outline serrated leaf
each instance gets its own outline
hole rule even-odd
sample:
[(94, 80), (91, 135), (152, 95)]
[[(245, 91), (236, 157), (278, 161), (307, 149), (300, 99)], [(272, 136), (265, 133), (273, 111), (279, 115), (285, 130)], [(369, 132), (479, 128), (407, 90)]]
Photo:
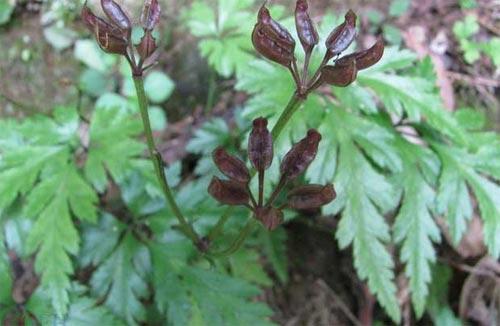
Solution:
[(155, 244), (152, 248), (153, 261), (155, 265), (154, 276), (154, 284), (156, 291), (156, 296), (155, 300), (160, 311), (166, 315), (169, 324), (176, 325), (197, 324), (210, 326), (227, 325), (272, 325), (267, 319), (271, 311), (264, 304), (250, 301), (251, 298), (259, 293), (258, 289), (246, 282), (212, 270), (208, 270), (190, 266), (172, 251), (173, 247), (163, 244)]
[(465, 137), (461, 129), (456, 121), (443, 107), (437, 93), (435, 93), (433, 84), (427, 80), (419, 77), (401, 76), (387, 73), (367, 71), (365, 74), (361, 74), (358, 79), (361, 84), (374, 90), (387, 109), (400, 117), (405, 111), (410, 121), (419, 122), (424, 115), (430, 125), (456, 140), (463, 143), (465, 142)]
[(226, 123), (223, 119), (219, 118), (215, 118), (205, 123), (201, 128), (196, 130), (192, 139), (191, 139), (186, 147), (187, 151), (198, 154), (210, 154), (215, 148), (219, 146), (223, 146), (228, 141), (229, 137), (229, 129)]
[(408, 277), (412, 301), (417, 317), (421, 317), (424, 311), (427, 297), (429, 292), (428, 288), (431, 281), (431, 265), (436, 259), (436, 253), (432, 242), (440, 242), (440, 231), (431, 213), (435, 199), (435, 192), (425, 179), (420, 170), (420, 161), (431, 154), (422, 148), (406, 141), (398, 136), (397, 144), (404, 162), (403, 169), (400, 175), (396, 176), (396, 182), (402, 189), (403, 194), (402, 201), (394, 226), (394, 236), (396, 242), (402, 243), (401, 252), (401, 259), (405, 264), (405, 273)]
[(79, 247), (79, 236), (71, 218), (71, 210), (80, 220), (94, 221), (96, 217), (95, 205), (98, 197), (79, 175), (75, 167), (71, 162), (64, 166), (60, 166), (58, 172), (41, 181), (28, 195), (27, 199), (26, 214), (33, 216), (38, 216), (27, 239), (28, 252), (37, 252), (35, 267), (37, 272), (41, 274), (41, 286), (46, 288), (51, 297), (53, 306), (58, 316), (63, 316), (67, 311), (67, 306), (69, 302), (68, 293), (70, 286), (69, 277), (73, 272), (73, 267), (69, 255), (76, 255)]
[(144, 263), (144, 258), (149, 259), (149, 253), (146, 247), (133, 237), (128, 231), (119, 244), (112, 253), (99, 267), (94, 273), (91, 280), (92, 291), (94, 295), (105, 298), (104, 304), (115, 314), (131, 325), (135, 325), (146, 319), (146, 311), (140, 300), (148, 295), (148, 289), (147, 284), (144, 278), (150, 266)]
[(118, 222), (116, 218), (109, 214), (102, 214), (97, 225), (84, 225), (82, 238), (83, 244), (79, 257), (82, 267), (85, 267), (91, 265), (98, 266), (111, 254), (119, 242), (120, 235), (124, 229), (124, 225)]
[[(388, 167), (393, 166), (397, 170), (402, 166), (391, 142), (393, 137), (379, 125), (347, 112), (335, 106), (327, 116), (319, 130), (328, 142), (321, 145), (317, 158), (308, 171), (307, 175), (313, 183), (334, 182), (338, 195), (337, 199), (331, 204), (324, 208), (324, 212), (335, 214), (342, 211), (342, 215), (336, 235), (342, 249), (352, 244), (354, 253), (354, 264), (360, 278), (367, 281), (371, 291), (376, 295), (380, 303), (395, 321), (400, 320), (400, 312), (396, 297), (396, 288), (394, 283), (393, 260), (384, 245), (390, 240), (389, 228), (382, 214), (395, 207), (398, 202), (398, 197), (394, 189), (384, 176), (377, 172), (360, 150), (356, 143), (366, 149), (368, 155), (372, 154), (379, 157), (378, 161)], [(390, 157), (396, 158), (396, 164), (386, 164), (391, 161)], [(386, 153), (382, 156), (382, 150), (374, 150), (381, 146)], [(334, 176), (334, 180), (325, 178), (325, 176)], [(366, 136), (367, 131), (371, 132), (373, 136)]]
[[(480, 157), (472, 155), (463, 150), (458, 148), (448, 147), (434, 143), (433, 147), (439, 155), (444, 163), (444, 168), (452, 168), (459, 174), (454, 177), (462, 183), (466, 182), (475, 196), (478, 203), (483, 225), (484, 240), (490, 254), (497, 259), (500, 255), (500, 201), (497, 199), (500, 198), (500, 186), (490, 180), (485, 176), (476, 170), (478, 162), (480, 162)], [(464, 196), (459, 197), (455, 194), (453, 201), (456, 206), (456, 199), (466, 200), (470, 200)], [(441, 185), (441, 190), (446, 190), (446, 185)], [(459, 205), (468, 205), (460, 201)], [(448, 206), (452, 205), (451, 201), (448, 201)]]
[(260, 286), (272, 286), (272, 281), (263, 269), (259, 261), (260, 257), (257, 251), (250, 249), (246, 249), (244, 250), (240, 250), (235, 253), (228, 258), (232, 273), (233, 277), (250, 282)]
[(438, 213), (445, 215), (453, 243), (457, 246), (466, 230), (467, 223), (472, 217), (473, 210), (466, 182), (460, 174), (453, 161), (441, 156), (442, 166), (442, 170), (439, 182), (438, 196), (436, 204)]
[(116, 182), (120, 182), (128, 170), (131, 169), (131, 161), (141, 155), (144, 149), (144, 144), (133, 138), (141, 133), (142, 129), (140, 121), (133, 115), (127, 111), (114, 106), (97, 106), (93, 116), (90, 128), (90, 140), (88, 157), (84, 169), (87, 178), (100, 193), (105, 190), (107, 183), (106, 171), (108, 171), (112, 177)]
[(11, 152), (6, 152), (2, 157), (2, 161), (0, 161), (0, 179), (3, 181), (0, 184), (0, 208), (7, 208), (17, 198), (18, 194), (24, 195), (32, 188), (42, 170), (46, 163), (63, 152), (66, 148), (59, 146), (33, 147), (26, 145)]
[(67, 317), (64, 319), (63, 324), (67, 326), (79, 326), (98, 325), (115, 326), (124, 325), (124, 323), (118, 320), (109, 310), (102, 306), (97, 305), (95, 301), (86, 297), (79, 297), (73, 299), (69, 309)]
[(229, 77), (239, 70), (244, 69), (246, 64), (252, 57), (252, 47), (251, 40), (249, 36), (254, 23), (254, 15), (250, 7), (254, 2), (254, 0), (218, 0), (214, 6), (201, 1), (195, 1), (188, 10), (184, 12), (184, 19), (192, 34), (202, 39), (199, 46), (202, 55), (207, 58), (208, 62), (218, 73), (224, 77)]

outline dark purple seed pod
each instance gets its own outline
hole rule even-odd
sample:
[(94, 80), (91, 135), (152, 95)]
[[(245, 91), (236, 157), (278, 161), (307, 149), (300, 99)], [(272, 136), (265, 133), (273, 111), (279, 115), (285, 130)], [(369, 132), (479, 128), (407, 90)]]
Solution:
[(306, 0), (297, 0), (296, 5), (295, 13), (295, 17), (296, 29), (301, 43), (306, 53), (310, 53), (314, 47), (318, 44), (319, 40), (319, 36), (315, 27), (309, 15), (308, 10), (308, 4)]
[(80, 15), (82, 20), (88, 29), (92, 32), (94, 32), (97, 21), (99, 18), (92, 12), (88, 6), (84, 5), (81, 11)]
[(132, 25), (130, 20), (126, 13), (123, 10), (120, 5), (118, 5), (115, 1), (111, 0), (101, 0), (101, 5), (104, 12), (111, 21), (118, 27), (123, 30), (126, 34), (130, 34), (131, 29)]
[(321, 136), (316, 130), (310, 129), (307, 134), (307, 136), (293, 146), (283, 159), (280, 167), (280, 171), (283, 178), (288, 181), (295, 179), (299, 175), (306, 169), (316, 156)]
[(259, 171), (263, 171), (267, 169), (271, 165), (273, 158), (273, 145), (272, 136), (267, 127), (267, 119), (261, 117), (254, 120), (253, 123), (253, 128), (250, 134), (248, 145), (248, 155), (251, 162), (254, 168)]
[(293, 209), (300, 210), (304, 210), (318, 208), (331, 202), (336, 198), (336, 193), (332, 184), (324, 185), (310, 184), (312, 185), (305, 185), (297, 187), (290, 191), (287, 196), (288, 198), (288, 206)]
[(371, 47), (363, 51), (356, 52), (341, 58), (336, 63), (344, 64), (350, 60), (355, 59), (356, 61), (356, 66), (357, 70), (365, 69), (372, 66), (378, 62), (382, 58), (384, 51), (384, 43), (382, 38), (378, 38), (377, 42)]
[(128, 42), (123, 36), (115, 35), (117, 34), (110, 33), (106, 30), (100, 29), (100, 24), (97, 23), (95, 33), (96, 39), (98, 43), (102, 50), (108, 53), (116, 54), (125, 55), (127, 54)]
[(156, 51), (157, 47), (155, 38), (152, 35), (151, 31), (147, 30), (146, 31), (139, 44), (136, 45), (136, 48), (139, 54), (141, 59), (144, 61), (148, 58)]
[(263, 224), (265, 228), (271, 231), (275, 230), (278, 226), (282, 224), (284, 219), (282, 211), (276, 208), (270, 207), (261, 207), (256, 209), (255, 214), (257, 219)]
[(250, 174), (244, 162), (228, 153), (223, 148), (219, 147), (213, 153), (213, 158), (214, 162), (220, 171), (225, 175), (231, 179), (238, 182), (245, 184), (249, 182), (250, 178)]
[(96, 33), (96, 28), (102, 32), (106, 32), (106, 33), (119, 35), (121, 32), (119, 29), (113, 26), (101, 18), (97, 16), (85, 5), (84, 5), (81, 12), (81, 16), (82, 20), (86, 26), (92, 33)]
[(345, 21), (331, 32), (325, 43), (327, 48), (328, 57), (331, 58), (347, 49), (354, 39), (356, 34), (356, 21), (357, 17), (355, 13), (350, 9), (345, 16)]
[(99, 17), (93, 14), (91, 10), (85, 5), (82, 9), (81, 16), (82, 20), (91, 32), (94, 33), (96, 39), (99, 45), (105, 52), (123, 55), (127, 53), (128, 41), (123, 35), (123, 31), (107, 22)]
[(159, 21), (161, 14), (161, 9), (158, 0), (146, 0), (144, 4), (141, 16), (141, 23), (145, 31), (151, 31), (155, 28)]
[(285, 28), (275, 21), (272, 18), (267, 8), (263, 5), (260, 9), (258, 15), (258, 21), (252, 33), (252, 42), (256, 50), (265, 57), (270, 60), (278, 63), (287, 67), (289, 67), (294, 59), (295, 42), (292, 36)]
[(357, 61), (353, 58), (349, 58), (348, 60), (338, 61), (336, 62), (335, 66), (327, 66), (323, 67), (321, 71), (321, 75), (320, 79), (324, 82), (331, 85), (339, 87), (345, 87), (349, 85), (354, 82), (357, 76)]
[(208, 188), (209, 194), (215, 199), (222, 204), (231, 205), (244, 205), (248, 204), (250, 197), (246, 185), (239, 182), (229, 180), (222, 180), (214, 176)]

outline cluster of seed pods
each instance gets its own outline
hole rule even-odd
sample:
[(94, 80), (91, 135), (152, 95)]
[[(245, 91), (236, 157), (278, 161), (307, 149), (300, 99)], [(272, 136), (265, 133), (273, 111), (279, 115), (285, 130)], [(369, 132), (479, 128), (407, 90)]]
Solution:
[[(296, 83), (298, 94), (303, 96), (325, 83), (335, 86), (342, 87), (348, 86), (356, 79), (358, 71), (370, 67), (380, 60), (384, 51), (383, 41), (379, 38), (373, 46), (366, 50), (353, 53), (339, 58), (342, 52), (346, 50), (356, 37), (356, 25), (357, 15), (350, 9), (345, 16), (344, 22), (335, 28), (325, 41), (326, 49), (322, 62), (313, 77), (309, 78), (309, 63), (312, 52), (319, 41), (318, 33), (308, 13), (308, 4), (306, 0), (296, 0), (295, 19), (297, 33), (305, 54), (304, 66), (301, 77), (297, 64), (295, 54), (295, 41), (289, 31), (273, 19), (264, 4), (259, 10), (257, 23), (254, 28), (252, 35), (252, 41), (255, 48), (259, 53), (268, 59), (287, 67), (290, 71)], [(328, 64), (334, 58), (333, 65)]]
[(271, 165), (273, 158), (273, 142), (271, 134), (267, 128), (267, 120), (263, 118), (253, 120), (253, 128), (250, 134), (248, 145), (248, 156), (252, 166), (257, 171), (259, 178), (258, 198), (254, 197), (249, 187), (251, 175), (245, 163), (237, 157), (231, 155), (225, 150), (219, 147), (213, 153), (213, 160), (220, 171), (230, 179), (224, 180), (214, 177), (208, 188), (209, 194), (222, 204), (231, 205), (242, 205), (247, 207), (253, 212), (253, 216), (257, 219), (269, 230), (273, 230), (283, 222), (283, 209), (287, 207), (298, 210), (307, 210), (319, 208), (335, 199), (336, 195), (333, 184), (321, 185), (312, 184), (297, 187), (288, 192), (286, 202), (275, 207), (274, 204), (278, 196), (287, 184), (295, 179), (304, 172), (316, 156), (321, 136), (316, 130), (310, 129), (305, 137), (293, 146), (284, 157), (280, 166), (280, 179), (274, 190), (264, 204), (264, 173)]
[[(95, 37), (97, 42), (103, 51), (110, 53), (117, 54), (125, 56), (131, 65), (134, 75), (140, 76), (147, 69), (156, 63), (158, 57), (157, 44), (155, 39), (152, 34), (159, 21), (161, 12), (158, 0), (146, 0), (143, 7), (140, 22), (145, 33), (138, 44), (133, 45), (131, 35), (133, 26), (130, 18), (120, 5), (112, 0), (101, 0), (101, 5), (104, 12), (108, 18), (109, 22), (95, 15), (85, 2), (81, 14), (82, 20)], [(135, 61), (134, 46), (139, 56), (139, 60)]]

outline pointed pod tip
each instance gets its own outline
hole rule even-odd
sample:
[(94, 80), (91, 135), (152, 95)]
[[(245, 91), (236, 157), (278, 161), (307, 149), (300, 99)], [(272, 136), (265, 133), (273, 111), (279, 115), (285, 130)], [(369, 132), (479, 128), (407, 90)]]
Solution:
[(314, 129), (309, 129), (307, 133), (307, 138), (311, 141), (315, 142), (319, 142), (322, 138), (321, 134), (316, 130)]
[(308, 4), (306, 0), (297, 0), (296, 5), (296, 10), (299, 11), (307, 11), (308, 9)]
[(349, 9), (347, 13), (345, 15), (345, 20), (350, 24), (355, 26), (356, 24), (357, 16), (355, 12), (351, 9)]
[(269, 11), (267, 7), (266, 8), (267, 2), (268, 1), (265, 1), (260, 8), (258, 14), (258, 18), (259, 22), (268, 22), (271, 20), (271, 16)]
[(266, 118), (260, 117), (253, 120), (253, 127), (257, 129), (262, 129), (267, 128), (268, 120)]

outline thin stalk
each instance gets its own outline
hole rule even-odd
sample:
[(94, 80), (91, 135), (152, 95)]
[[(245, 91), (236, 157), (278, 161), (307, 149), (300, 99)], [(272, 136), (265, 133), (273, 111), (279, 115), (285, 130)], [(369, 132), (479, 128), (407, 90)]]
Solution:
[(307, 81), (309, 65), (312, 51), (306, 51), (305, 55), (305, 59), (303, 68), (302, 81), (302, 85), (305, 87), (307, 85), (308, 81)]
[(253, 218), (251, 216), (249, 220), (244, 227), (240, 232), (229, 248), (219, 252), (209, 254), (208, 256), (217, 258), (222, 257), (226, 257), (231, 255), (241, 248), (242, 245), (256, 224), (257, 221)]
[(326, 52), (320, 65), (316, 71), (314, 75), (310, 80), (308, 85), (307, 86), (308, 91), (311, 87), (317, 80), (320, 75), (322, 68), (327, 64), (331, 57), (330, 56), (328, 52)]
[(296, 87), (299, 91), (301, 88), (300, 79), (296, 70), (294, 70), (290, 65), (288, 68), (290, 71), (292, 75), (296, 85)]
[[(297, 92), (295, 92), (276, 123), (271, 132), (274, 140), (278, 138), (284, 128), (290, 119), (306, 98), (299, 96)], [(219, 219), (217, 223), (212, 229), (209, 234), (208, 238), (211, 240), (215, 239), (222, 231), (225, 224), (231, 215), (235, 207), (228, 207), (224, 212)]]
[(213, 241), (222, 231), (224, 225), (231, 216), (234, 210), (234, 206), (230, 206), (225, 210), (223, 214), (219, 219), (216, 225), (212, 228), (207, 237), (209, 241)]
[(280, 179), (278, 184), (271, 195), (266, 204), (266, 207), (271, 206), (276, 198), (279, 194), (285, 185), (286, 183), (286, 179), (283, 175)]
[(177, 204), (173, 195), (164, 171), (163, 162), (160, 154), (156, 149), (151, 127), (148, 112), (148, 103), (144, 88), (144, 84), (142, 76), (134, 76), (133, 80), (137, 93), (140, 111), (146, 137), (150, 158), (153, 164), (157, 178), (160, 184), (164, 196), (172, 211), (179, 221), (180, 226), (179, 228), (181, 232), (191, 239), (191, 240), (195, 245), (199, 244), (200, 240), (194, 229), (186, 220)]
[(253, 207), (256, 208), (258, 205), (254, 197), (250, 188), (249, 183), (247, 183), (246, 188), (249, 194)]
[(259, 191), (258, 206), (261, 207), (263, 203), (264, 187), (264, 180), (265, 172), (263, 169), (258, 171), (258, 183)]
[(300, 106), (306, 98), (300, 96), (296, 91), (288, 103), (286, 107), (283, 111), (278, 120), (274, 126), (271, 132), (274, 140), (278, 138), (284, 128), (290, 119)]

